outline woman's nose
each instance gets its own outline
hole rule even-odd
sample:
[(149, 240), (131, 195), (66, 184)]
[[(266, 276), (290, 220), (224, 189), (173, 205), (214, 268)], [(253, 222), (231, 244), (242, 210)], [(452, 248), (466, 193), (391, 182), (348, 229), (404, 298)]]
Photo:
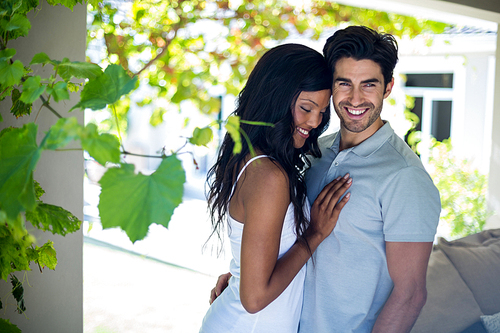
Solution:
[(307, 124), (313, 128), (317, 128), (320, 124), (322, 120), (322, 114), (319, 112), (311, 112), (309, 118), (307, 122)]

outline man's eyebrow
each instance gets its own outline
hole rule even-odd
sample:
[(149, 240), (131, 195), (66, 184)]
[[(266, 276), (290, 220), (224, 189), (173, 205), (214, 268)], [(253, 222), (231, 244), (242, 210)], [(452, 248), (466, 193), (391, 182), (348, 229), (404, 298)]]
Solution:
[[(372, 79), (368, 79), (361, 81), (362, 84), (367, 83), (380, 83), (380, 80), (376, 78), (370, 78)], [(352, 80), (345, 78), (339, 77), (335, 79), (335, 82), (339, 82), (337, 81), (343, 82), (347, 82), (351, 83), (352, 81)]]
[(380, 80), (376, 78), (371, 78), (373, 79), (368, 79), (361, 82), (362, 83), (380, 83)]

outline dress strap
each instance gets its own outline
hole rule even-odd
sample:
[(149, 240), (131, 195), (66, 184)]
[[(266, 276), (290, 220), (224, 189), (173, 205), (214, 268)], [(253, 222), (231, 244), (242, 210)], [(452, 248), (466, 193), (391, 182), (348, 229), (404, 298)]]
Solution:
[(255, 156), (247, 161), (240, 171), (237, 177), (235, 182), (232, 187), (231, 193), (229, 198), (231, 198), (233, 194), (237, 183), (239, 179), (243, 173), (246, 168), (255, 160), (260, 159), (258, 158), (270, 157), (267, 155), (257, 155), (259, 156)]

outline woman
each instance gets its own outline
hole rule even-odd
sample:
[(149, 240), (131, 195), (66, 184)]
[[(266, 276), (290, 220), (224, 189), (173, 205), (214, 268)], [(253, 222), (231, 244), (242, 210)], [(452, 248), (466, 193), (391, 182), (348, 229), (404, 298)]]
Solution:
[[(200, 332), (297, 332), (302, 302), (302, 291), (305, 272), (305, 264), (322, 240), (330, 234), (334, 227), (341, 209), (349, 199), (349, 193), (339, 200), (352, 182), (347, 175), (328, 184), (310, 209), (303, 177), (303, 170), (308, 161), (305, 155), (306, 151), (316, 157), (320, 155), (317, 139), (329, 122), (330, 116), (329, 104), (331, 92), (332, 76), (322, 55), (310, 48), (299, 44), (286, 44), (271, 49), (259, 61), (250, 75), (246, 85), (239, 95), (237, 108), (233, 113), (242, 120), (241, 127), (248, 137), (255, 152), (254, 156), (244, 139), (241, 154), (233, 154), (234, 143), (229, 135), (225, 136), (216, 164), (211, 169), (208, 177), (210, 186), (208, 198), (214, 232), (219, 235), (226, 217), (233, 256), (230, 268), (232, 276), (226, 289), (212, 304), (204, 319)], [(274, 126), (258, 126), (246, 124), (244, 120), (270, 123)]]

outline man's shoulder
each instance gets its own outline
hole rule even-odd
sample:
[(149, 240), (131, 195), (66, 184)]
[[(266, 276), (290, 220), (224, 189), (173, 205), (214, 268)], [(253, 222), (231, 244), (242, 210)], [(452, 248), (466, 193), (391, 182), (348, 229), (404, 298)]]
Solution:
[(321, 149), (330, 148), (333, 144), (339, 132), (335, 132), (330, 134), (322, 136), (318, 139), (318, 144), (320, 148)]

